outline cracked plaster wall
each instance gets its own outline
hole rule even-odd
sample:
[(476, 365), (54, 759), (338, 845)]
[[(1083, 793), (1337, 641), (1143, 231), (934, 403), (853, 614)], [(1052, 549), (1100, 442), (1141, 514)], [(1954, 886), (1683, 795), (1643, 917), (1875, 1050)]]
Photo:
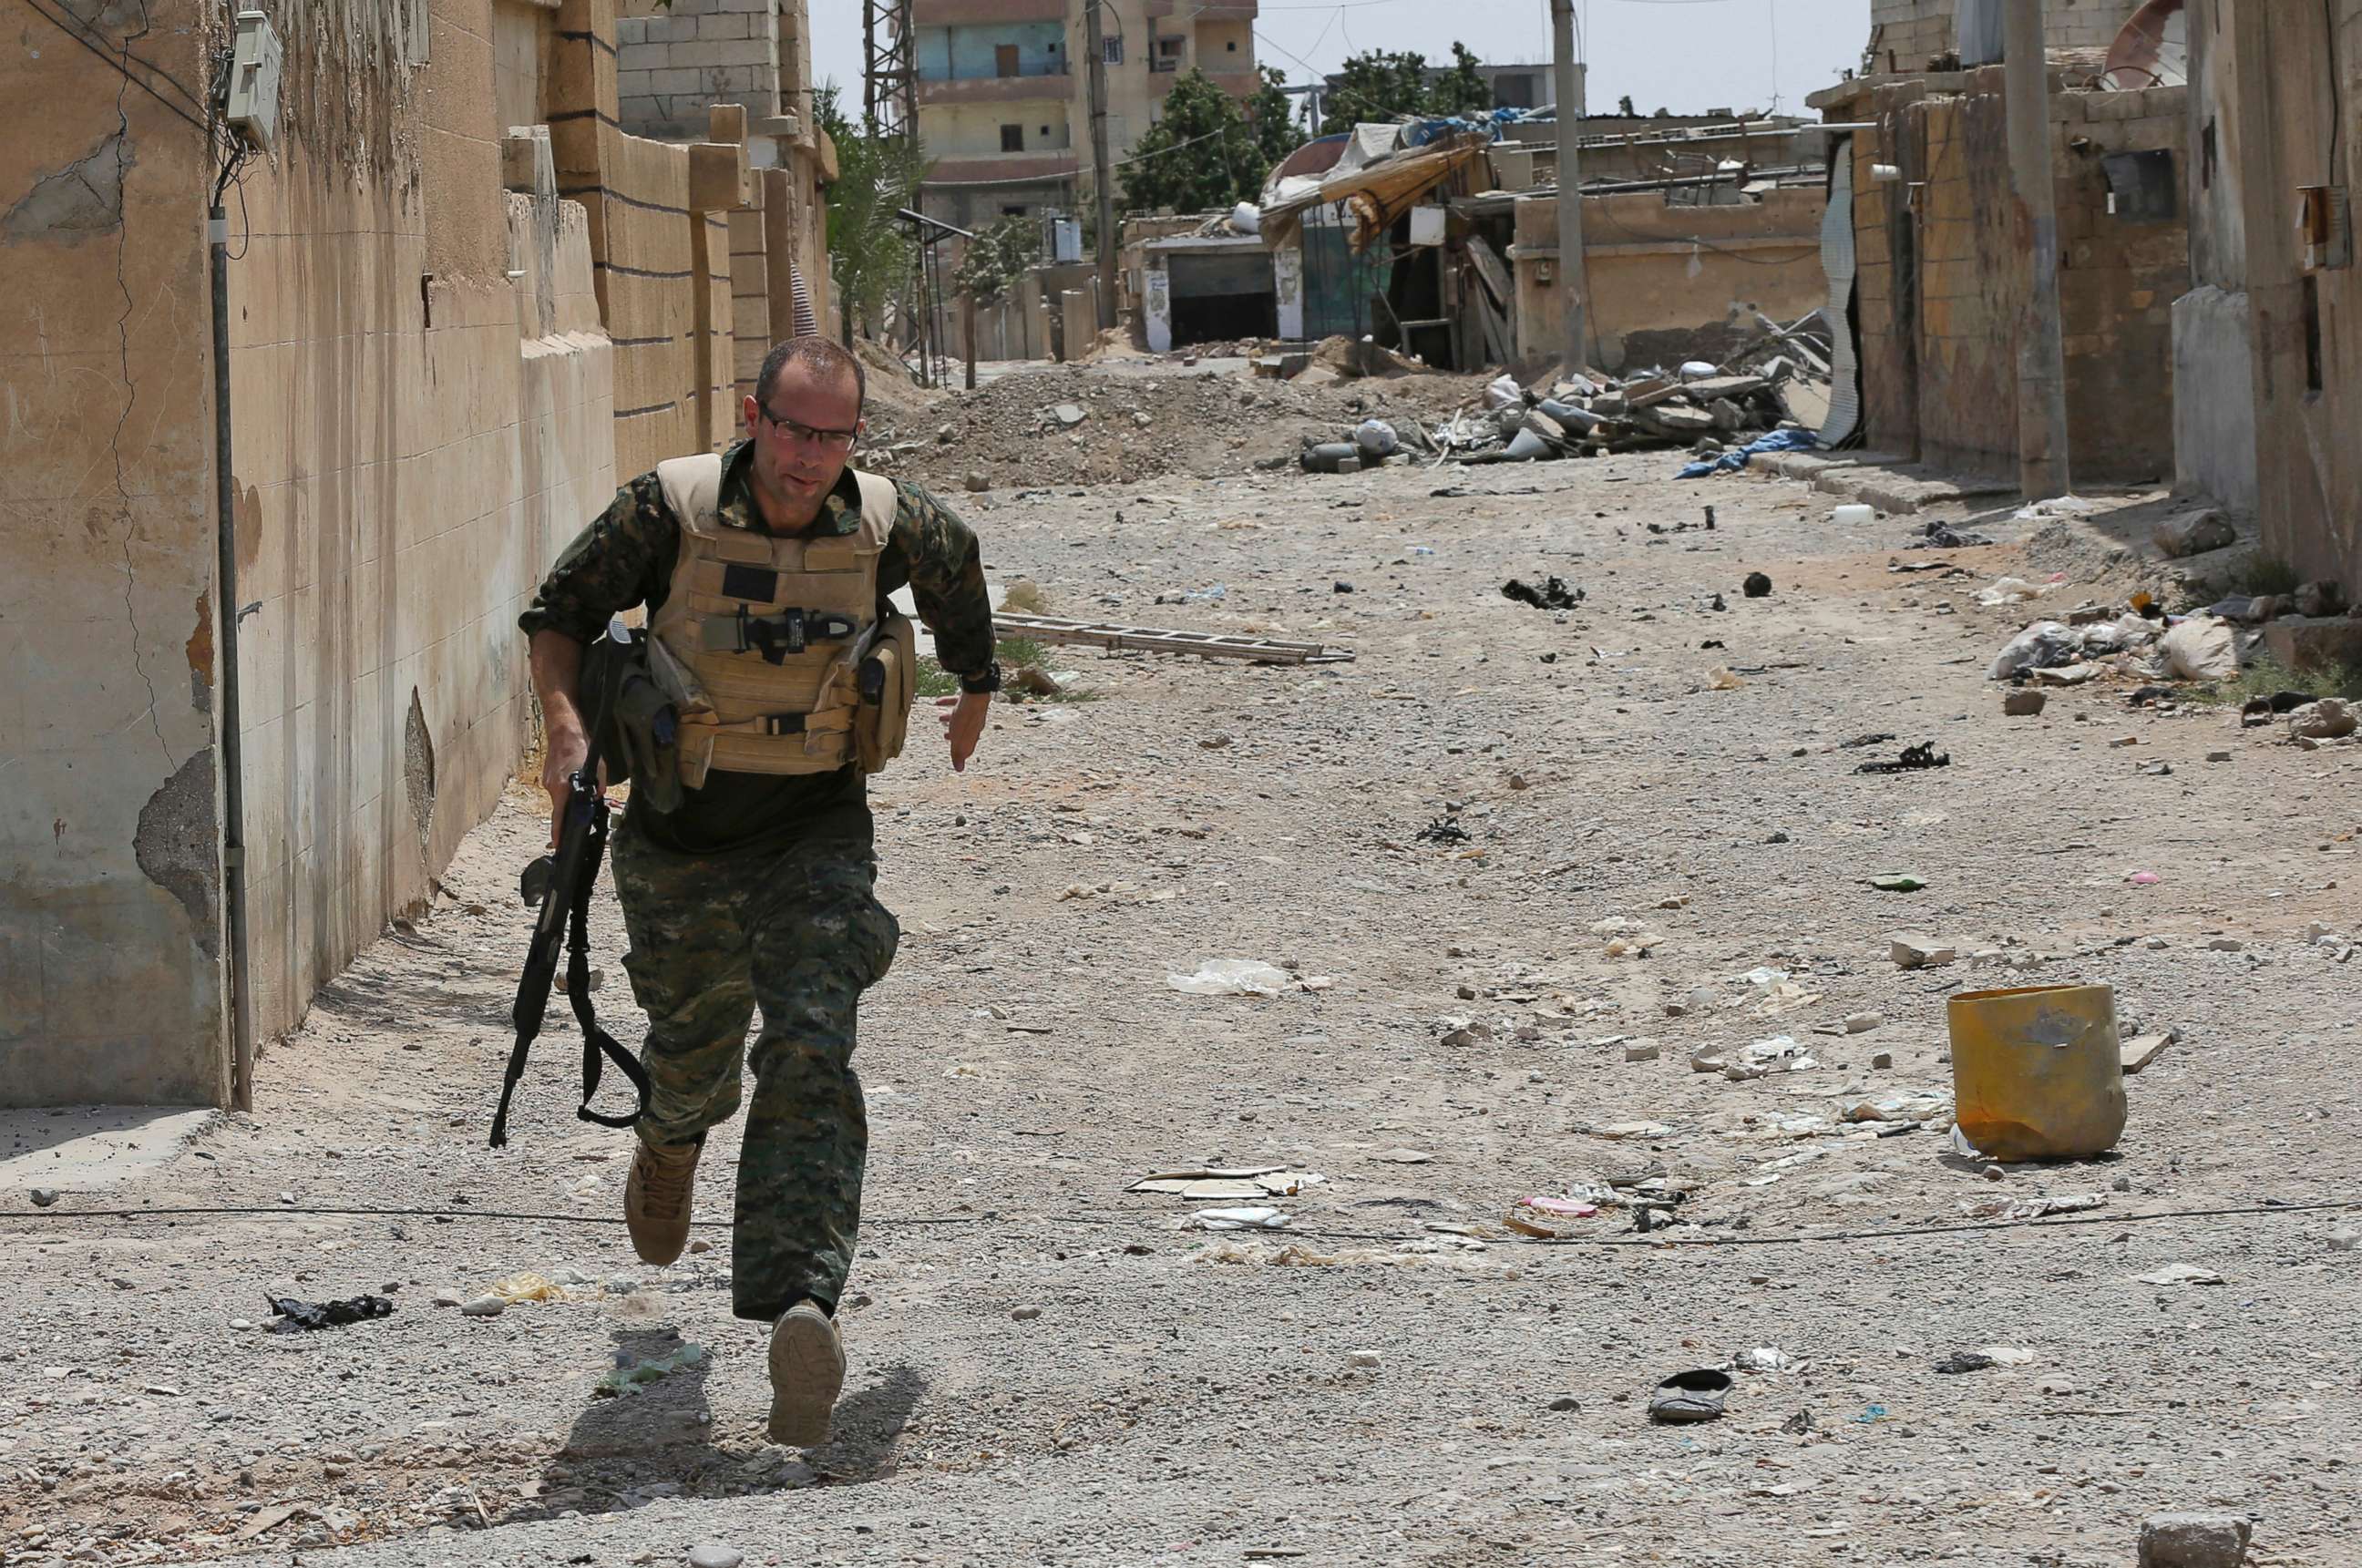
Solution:
[[(329, 39), (293, 0), (264, 0), (291, 50), (280, 143), (231, 197), (230, 333), (248, 873), (252, 998), (265, 1077), (272, 1042), (391, 914), (423, 901), (462, 836), (492, 807), (525, 742), (530, 705), (515, 616), (556, 551), (614, 491), (612, 351), (600, 326), (583, 208), (509, 197), (502, 189), (488, 0), (428, 0), (424, 65), (408, 64), (404, 0), (357, 0), (358, 28)], [(211, 169), (197, 132), (64, 36), (28, 24), (0, 47), (0, 102), (49, 104), (0, 139), (0, 250), (17, 286), (0, 305), (0, 460), (15, 480), (0, 540), (0, 646), (20, 675), (0, 699), (0, 1103), (219, 1102), (229, 1094), (221, 900), (209, 314), (202, 197)], [(193, 86), (204, 81), (195, 0), (149, 0), (139, 51)], [(431, 799), (414, 790), (422, 752), (433, 756)]]
[[(201, 217), (189, 194), (206, 178), (206, 151), (196, 130), (40, 17), (28, 13), (0, 41), (0, 103), (43, 106), (13, 117), (0, 149), (0, 266), (11, 282), (0, 305), (0, 470), (10, 475), (0, 543), (0, 654), (13, 676), (0, 690), (0, 1102), (216, 1102), (227, 1094), (214, 718), (212, 457), (207, 293)], [(100, 6), (82, 1), (72, 11), (123, 38), (175, 82), (203, 81), (194, 6)]]

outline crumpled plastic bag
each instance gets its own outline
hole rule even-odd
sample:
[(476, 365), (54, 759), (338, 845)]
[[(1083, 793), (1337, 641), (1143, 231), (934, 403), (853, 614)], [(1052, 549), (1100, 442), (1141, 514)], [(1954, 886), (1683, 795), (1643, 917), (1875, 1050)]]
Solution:
[(1523, 387), (1512, 377), (1505, 373), (1486, 386), (1485, 396), (1488, 408), (1498, 409), (1524, 405)]
[(1353, 431), (1353, 444), (1365, 455), (1380, 458), (1391, 455), (1400, 449), (1399, 438), (1394, 427), (1383, 420), (1370, 418), (1363, 421)]
[(2014, 576), (2004, 576), (1977, 594), (1978, 603), (1989, 607), (2013, 604), (2041, 597), (2053, 591), (2058, 584), (2038, 586)]
[(1204, 962), (1196, 973), (1190, 975), (1168, 974), (1167, 981), (1173, 989), (1191, 995), (1276, 997), (1295, 983), (1286, 972), (1263, 962), (1241, 959), (1216, 959)]
[(1987, 676), (1990, 680), (2005, 680), (2031, 669), (2059, 668), (2077, 661), (2081, 655), (2081, 638), (2074, 630), (2056, 621), (2040, 621), (2026, 628), (2003, 647), (1992, 663)]

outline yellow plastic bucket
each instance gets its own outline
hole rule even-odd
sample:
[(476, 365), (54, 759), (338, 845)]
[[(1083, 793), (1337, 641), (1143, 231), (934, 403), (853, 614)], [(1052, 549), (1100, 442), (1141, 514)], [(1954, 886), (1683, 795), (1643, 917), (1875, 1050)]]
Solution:
[(2104, 985), (2035, 987), (1965, 993), (1950, 998), (1948, 1010), (1958, 1125), (1970, 1143), (1991, 1158), (2005, 1161), (2092, 1156), (2115, 1147), (2128, 1118), (2112, 988)]

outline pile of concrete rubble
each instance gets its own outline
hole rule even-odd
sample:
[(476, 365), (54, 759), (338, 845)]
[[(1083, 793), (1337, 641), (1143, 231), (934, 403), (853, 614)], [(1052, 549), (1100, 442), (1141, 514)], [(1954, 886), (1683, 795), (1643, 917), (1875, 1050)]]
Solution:
[(1741, 467), (1748, 450), (1809, 448), (1816, 443), (1802, 416), (1813, 416), (1814, 371), (1795, 358), (1771, 353), (1742, 370), (1693, 361), (1672, 372), (1652, 370), (1624, 380), (1545, 375), (1530, 385), (1504, 373), (1485, 387), (1483, 407), (1463, 410), (1427, 430), (1406, 426), (1379, 436), (1363, 428), (1342, 440), (1306, 443), (1301, 466), (1312, 471), (1349, 471), (1406, 452), (1464, 463), (1543, 460), (1677, 447), (1685, 447), (1708, 466)]

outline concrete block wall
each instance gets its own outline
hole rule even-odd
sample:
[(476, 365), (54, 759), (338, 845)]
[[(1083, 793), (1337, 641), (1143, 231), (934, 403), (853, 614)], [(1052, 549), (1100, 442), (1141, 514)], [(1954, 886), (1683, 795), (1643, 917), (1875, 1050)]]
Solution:
[(781, 113), (780, 43), (777, 0), (676, 0), (668, 9), (652, 15), (619, 17), (615, 26), (619, 123), (630, 133), (659, 139), (678, 139), (704, 134), (708, 105), (729, 102), (744, 105), (750, 119), (768, 118)]
[[(1953, 51), (1957, 45), (1958, 0), (1872, 0), (1871, 36), (1866, 49), (1873, 73), (1924, 71), (1931, 60)], [(2046, 47), (2048, 50), (2106, 50), (2138, 7), (2138, 0), (2045, 0)]]
[[(1590, 326), (1606, 368), (1622, 368), (1628, 338), (1642, 334), (1693, 332), (1736, 319), (1750, 325), (1755, 310), (1791, 322), (1825, 303), (1828, 289), (1820, 259), (1819, 232), (1827, 199), (1822, 188), (1775, 190), (1761, 202), (1726, 206), (1667, 206), (1659, 193), (1637, 193), (1584, 198), (1585, 259), (1592, 295)], [(1514, 328), (1519, 354), (1551, 352), (1563, 339), (1562, 296), (1557, 283), (1557, 196), (1539, 192), (1517, 200), (1508, 257), (1516, 296)]]
[[(1857, 138), (1856, 246), (1864, 264), (1860, 300), (1867, 436), (1870, 445), (1959, 471), (2014, 472), (2017, 445), (2015, 346), (2030, 271), (2014, 233), (2001, 70), (1988, 67), (1965, 78), (1966, 92), (1930, 93), (1923, 83), (1880, 88), (1874, 103), (1880, 133)], [(2109, 153), (2163, 149), (2180, 159), (2188, 142), (2185, 89), (2109, 94), (2055, 93), (2052, 114), (2072, 466), (2079, 480), (2140, 481), (2172, 474), (2172, 304), (2189, 288), (2188, 226), (2183, 219), (2136, 223), (2110, 212), (2103, 159)], [(1871, 162), (1895, 163), (1902, 180), (1883, 186), (1869, 180)]]

